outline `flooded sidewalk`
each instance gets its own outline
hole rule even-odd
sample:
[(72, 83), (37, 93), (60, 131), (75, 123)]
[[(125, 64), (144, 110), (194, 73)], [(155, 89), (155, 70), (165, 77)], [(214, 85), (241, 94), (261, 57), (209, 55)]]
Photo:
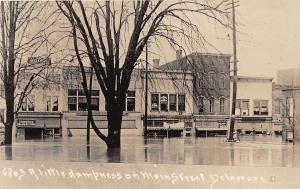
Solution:
[(259, 167), (300, 167), (300, 145), (293, 145), (289, 143), (282, 142), (281, 136), (242, 136), (240, 143), (231, 143), (225, 142), (225, 137), (197, 138), (193, 137), (179, 138), (149, 138), (145, 140), (142, 136), (122, 136), (121, 149), (108, 152), (104, 143), (98, 137), (91, 137), (91, 144), (87, 147), (85, 136), (74, 136), (67, 138), (52, 138), (52, 137), (36, 140), (17, 141), (11, 146), (0, 146), (0, 160), (37, 161), (83, 162), (100, 162), (105, 163), (109, 162), (118, 163), (139, 163), (162, 164), (216, 165), (232, 166)]

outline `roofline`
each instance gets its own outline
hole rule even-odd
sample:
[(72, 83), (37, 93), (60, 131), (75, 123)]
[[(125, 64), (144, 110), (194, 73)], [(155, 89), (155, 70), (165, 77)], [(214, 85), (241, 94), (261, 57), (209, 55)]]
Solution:
[[(255, 79), (268, 80), (272, 80), (275, 78), (271, 77), (263, 77), (249, 76), (237, 76), (238, 79)], [(230, 76), (230, 78), (233, 78), (233, 76)]]

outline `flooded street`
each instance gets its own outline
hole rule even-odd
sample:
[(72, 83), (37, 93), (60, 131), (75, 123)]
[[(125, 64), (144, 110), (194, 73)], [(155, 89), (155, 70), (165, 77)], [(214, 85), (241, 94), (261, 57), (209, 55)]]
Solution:
[(145, 142), (142, 136), (123, 136), (121, 149), (108, 152), (104, 143), (96, 137), (92, 137), (91, 145), (87, 146), (85, 137), (74, 136), (67, 138), (48, 138), (37, 140), (16, 141), (12, 146), (0, 146), (0, 159), (28, 161), (43, 161), (84, 162), (88, 161), (92, 162), (139, 163), (174, 164), (211, 165), (247, 166), (282, 167), (300, 167), (300, 145), (293, 146), (291, 143), (283, 143), (280, 136), (243, 136), (240, 143), (230, 143), (224, 142), (225, 137), (197, 138), (193, 137), (181, 138), (148, 138)]

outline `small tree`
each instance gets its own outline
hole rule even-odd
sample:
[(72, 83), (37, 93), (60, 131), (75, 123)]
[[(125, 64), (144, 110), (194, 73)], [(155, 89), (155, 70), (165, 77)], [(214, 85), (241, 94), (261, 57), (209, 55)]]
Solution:
[[(12, 144), (12, 128), (16, 114), (19, 110), (23, 101), (32, 90), (36, 84), (35, 79), (40, 73), (50, 65), (48, 61), (35, 61), (38, 59), (32, 58), (38, 55), (44, 55), (46, 60), (49, 58), (51, 49), (53, 49), (55, 45), (49, 43), (48, 39), (54, 32), (46, 32), (53, 24), (57, 18), (54, 18), (54, 11), (45, 12), (50, 9), (48, 3), (11, 1), (7, 2), (1, 1), (0, 6), (0, 50), (1, 54), (0, 58), (1, 72), (1, 79), (4, 86), (6, 106), (5, 120), (1, 115), (1, 120), (5, 126), (5, 137), (4, 144)], [(43, 54), (39, 51), (42, 49), (49, 52)], [(20, 92), (16, 92), (18, 87)]]
[[(58, 6), (70, 23), (72, 27), (71, 34), (74, 44), (74, 48), (81, 70), (83, 80), (82, 84), (87, 98), (87, 107), (89, 119), (93, 128), (98, 136), (107, 143), (108, 148), (120, 148), (120, 140), (122, 116), (124, 110), (126, 95), (130, 81), (131, 75), (138, 59), (149, 39), (158, 40), (164, 39), (170, 44), (174, 46), (181, 47), (176, 39), (194, 40), (195, 36), (201, 36), (198, 24), (193, 23), (191, 16), (204, 16), (212, 19), (222, 24), (223, 15), (225, 12), (221, 10), (222, 0), (215, 4), (205, 0), (199, 1), (194, 0), (190, 1), (168, 1), (164, 2), (163, 0), (153, 1), (146, 0), (144, 1), (98, 1), (84, 4), (82, 1), (69, 1), (57, 2)], [(107, 109), (108, 131), (107, 137), (101, 133), (94, 122), (91, 109), (91, 96), (88, 88), (83, 61), (83, 56), (87, 56), (91, 64), (105, 98)]]

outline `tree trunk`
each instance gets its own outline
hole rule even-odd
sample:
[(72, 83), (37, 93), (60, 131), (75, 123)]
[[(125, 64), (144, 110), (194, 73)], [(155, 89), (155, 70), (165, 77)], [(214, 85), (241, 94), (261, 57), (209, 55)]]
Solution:
[(122, 115), (123, 111), (120, 111), (119, 105), (116, 103), (110, 103), (112, 104), (108, 105), (107, 112), (108, 128), (107, 145), (108, 148), (120, 148), (121, 125), (122, 123)]
[(14, 121), (14, 98), (13, 96), (9, 96), (7, 97), (6, 98), (6, 114), (5, 131), (5, 135), (4, 144), (12, 144), (12, 129)]

